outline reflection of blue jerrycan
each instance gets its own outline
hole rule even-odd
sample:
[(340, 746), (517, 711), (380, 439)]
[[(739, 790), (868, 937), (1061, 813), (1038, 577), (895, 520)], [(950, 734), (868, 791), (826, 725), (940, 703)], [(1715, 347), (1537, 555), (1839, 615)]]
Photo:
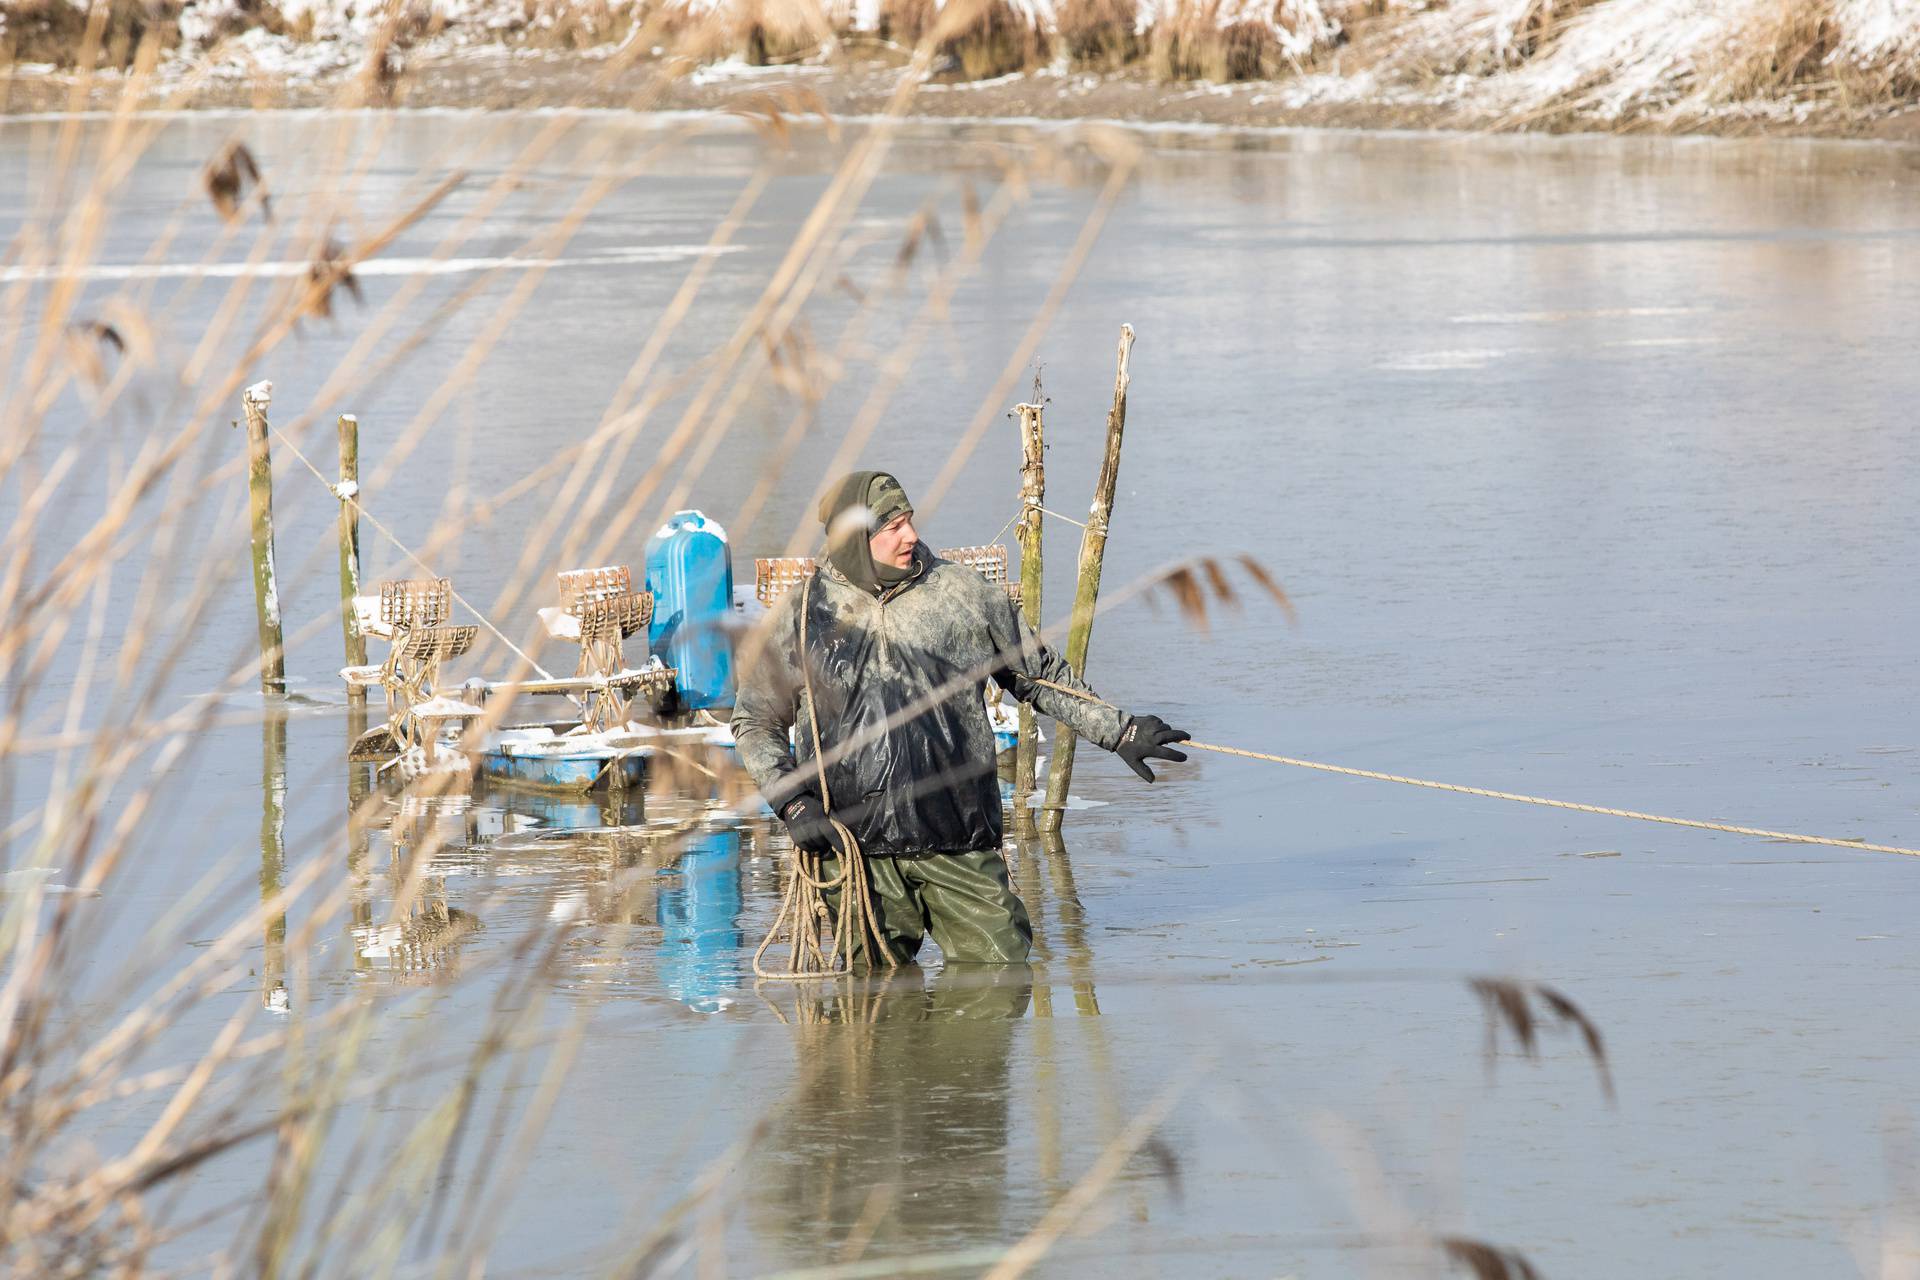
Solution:
[(733, 704), (734, 694), (730, 624), (732, 619), (733, 593), (730, 549), (724, 529), (699, 511), (684, 511), (674, 514), (648, 542), (646, 552), (646, 586), (655, 599), (649, 638), (651, 652), (678, 673), (677, 710), (692, 710)]
[(743, 935), (737, 924), (743, 905), (741, 874), (741, 834), (737, 831), (716, 831), (693, 835), (678, 862), (659, 871), (657, 912), (662, 931), (658, 967), (664, 987), (672, 997), (699, 1013), (718, 1012), (732, 1003), (729, 993), (735, 988)]

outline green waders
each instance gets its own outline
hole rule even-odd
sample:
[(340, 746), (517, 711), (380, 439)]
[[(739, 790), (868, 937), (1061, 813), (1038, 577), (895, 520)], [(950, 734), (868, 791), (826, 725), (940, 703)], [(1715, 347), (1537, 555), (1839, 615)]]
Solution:
[[(912, 963), (930, 932), (948, 963), (1024, 964), (1029, 955), (1033, 933), (1026, 908), (1011, 886), (1004, 858), (998, 850), (867, 858), (867, 864), (880, 930), (898, 963)], [(823, 874), (830, 879), (839, 874), (839, 857), (823, 858)], [(825, 894), (830, 911), (840, 911), (840, 893), (836, 889)], [(857, 931), (853, 959), (858, 964), (864, 955)]]

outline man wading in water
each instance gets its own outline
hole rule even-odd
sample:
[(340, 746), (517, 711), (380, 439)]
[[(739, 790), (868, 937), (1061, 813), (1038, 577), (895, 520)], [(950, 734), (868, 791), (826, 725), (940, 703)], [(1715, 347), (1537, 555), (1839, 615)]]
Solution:
[[(775, 604), (763, 654), (738, 692), (732, 726), (741, 760), (800, 848), (825, 855), (825, 877), (837, 877), (840, 850), (821, 795), (799, 665), (802, 603), (806, 601), (806, 667), (819, 717), (832, 817), (849, 827), (867, 861), (879, 929), (899, 962), (912, 962), (930, 931), (948, 962), (1022, 964), (1029, 954), (1032, 933), (1026, 909), (1011, 887), (1001, 848), (1003, 829), (994, 740), (982, 696), (987, 679), (1123, 759), (1147, 782), (1154, 781), (1147, 759), (1186, 760), (1167, 744), (1187, 739), (1153, 715), (1136, 716), (1035, 683), (1037, 679), (1092, 692), (1033, 634), (1006, 592), (972, 568), (941, 560), (919, 542), (908, 497), (893, 475), (857, 471), (835, 485), (819, 508), (829, 538), (826, 564)], [(796, 723), (799, 760), (788, 744)], [(842, 910), (837, 893), (828, 893), (829, 907)]]

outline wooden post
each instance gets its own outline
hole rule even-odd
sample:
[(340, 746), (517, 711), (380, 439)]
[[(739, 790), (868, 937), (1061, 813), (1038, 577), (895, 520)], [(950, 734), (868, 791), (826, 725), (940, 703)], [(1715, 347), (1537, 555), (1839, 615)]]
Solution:
[[(358, 421), (355, 415), (341, 414), (337, 420), (340, 479), (335, 492), (340, 501), (339, 528), (340, 587), (345, 661), (350, 667), (367, 665), (366, 643), (353, 602), (359, 590)], [(350, 684), (348, 688), (349, 706), (365, 706), (366, 696), (365, 686)]]
[(262, 381), (246, 389), (243, 397), (249, 453), (248, 476), (253, 577), (256, 599), (263, 691), (271, 695), (286, 692), (282, 627), (275, 572), (272, 484), (267, 415), (272, 393), (271, 381)]
[[(1022, 449), (1021, 486), (1021, 514), (1017, 532), (1021, 548), (1020, 577), (1021, 609), (1028, 626), (1037, 633), (1041, 625), (1043, 573), (1042, 536), (1044, 489), (1044, 438), (1042, 405), (1031, 403), (1014, 406), (1020, 425)], [(1031, 707), (1023, 703), (1018, 709), (1018, 731), (1013, 788), (1016, 824), (1028, 818), (1027, 799), (1035, 789), (1037, 758), (1036, 718)]]
[[(1105, 450), (1079, 554), (1079, 574), (1065, 657), (1076, 676), (1084, 675), (1101, 578), (1104, 553), (1116, 488), (1125, 421), (1129, 378), (1128, 364), (1134, 333), (1130, 325), (1122, 325), (1118, 346), (1118, 364), (1112, 404), (1108, 418)], [(1076, 738), (1064, 725), (1057, 727), (1041, 821), (1043, 830), (1058, 831), (1068, 795)]]

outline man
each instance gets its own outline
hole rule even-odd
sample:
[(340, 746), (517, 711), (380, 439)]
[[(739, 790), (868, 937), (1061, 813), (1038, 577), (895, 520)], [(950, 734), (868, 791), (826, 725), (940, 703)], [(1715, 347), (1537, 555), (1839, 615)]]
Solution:
[[(982, 697), (987, 679), (1122, 758), (1149, 783), (1148, 759), (1186, 760), (1167, 744), (1187, 739), (1155, 716), (1135, 716), (1036, 682), (1089, 690), (1033, 634), (1006, 593), (969, 567), (941, 560), (920, 543), (908, 497), (893, 475), (856, 471), (831, 488), (818, 511), (828, 536), (827, 562), (775, 605), (760, 657), (738, 691), (732, 726), (741, 760), (800, 848), (827, 856), (826, 875), (837, 876), (840, 851), (828, 813), (850, 830), (867, 862), (878, 928), (900, 963), (913, 960), (929, 931), (949, 962), (1015, 964), (1026, 960), (1032, 939), (1028, 914), (1010, 885), (1004, 860), (995, 743)], [(804, 607), (805, 649), (827, 785), (823, 796), (800, 665)]]

